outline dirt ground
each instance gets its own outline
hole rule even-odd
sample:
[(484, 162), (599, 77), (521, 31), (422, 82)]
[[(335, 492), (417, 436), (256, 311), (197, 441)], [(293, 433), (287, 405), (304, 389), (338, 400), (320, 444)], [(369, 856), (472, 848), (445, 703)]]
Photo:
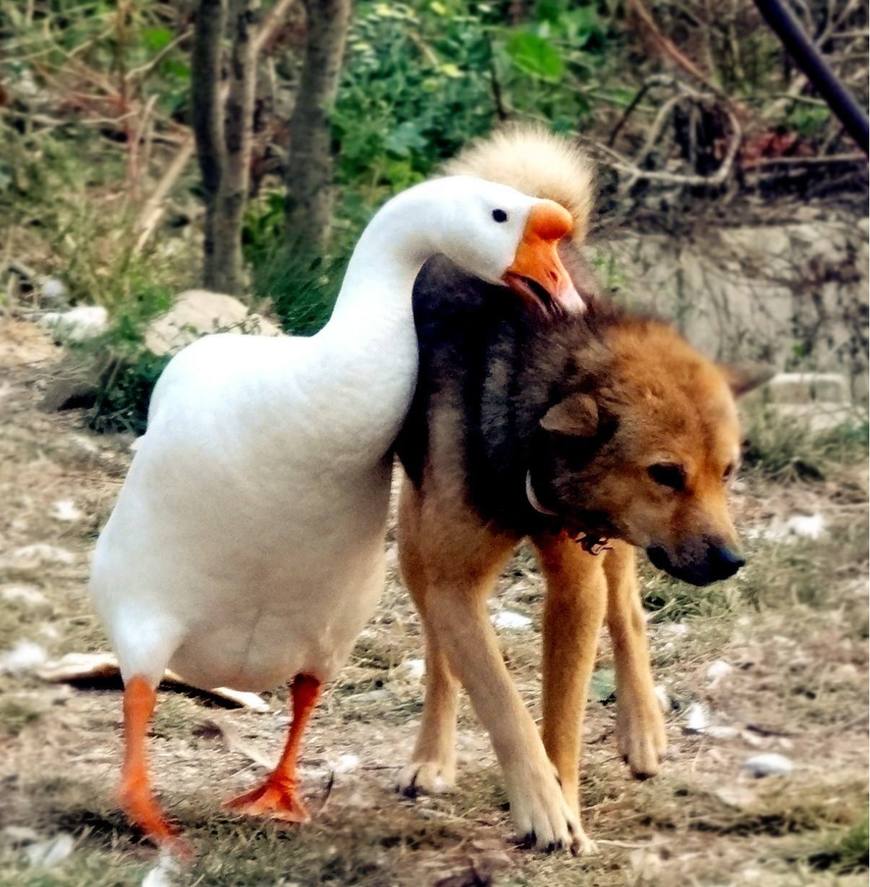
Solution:
[[(220, 801), (252, 785), (263, 769), (255, 761), (278, 753), (287, 723), (285, 693), (265, 694), (268, 713), (227, 709), (180, 691), (161, 691), (151, 745), (158, 792), (197, 850), (196, 861), (174, 872), (127, 827), (113, 800), (120, 757), (120, 691), (116, 685), (74, 687), (44, 682), (34, 673), (45, 657), (107, 648), (85, 593), (88, 553), (120, 487), (129, 457), (129, 436), (93, 436), (79, 413), (45, 414), (36, 407), (59, 351), (30, 323), (2, 319), (0, 330), (0, 653), (0, 883), (20, 885), (272, 885), (521, 885), (866, 884), (867, 784), (867, 521), (865, 464), (831, 466), (822, 480), (774, 484), (758, 472), (741, 476), (734, 501), (751, 563), (732, 582), (697, 590), (644, 571), (654, 669), (668, 710), (669, 755), (658, 777), (634, 782), (616, 754), (609, 646), (605, 636), (587, 721), (582, 795), (585, 829), (599, 842), (600, 854), (588, 859), (531, 853), (514, 846), (499, 773), (487, 739), (467, 705), (461, 711), (459, 785), (450, 795), (412, 801), (395, 795), (391, 782), (409, 754), (422, 709), (420, 626), (395, 571), (395, 543), (388, 539), (391, 570), (382, 603), (337, 683), (330, 688), (313, 721), (303, 755), (303, 781), (316, 817), (310, 825), (285, 829), (239, 820), (222, 811)], [(528, 704), (538, 710), (541, 581), (530, 558), (522, 550), (501, 581), (492, 609), (501, 614), (504, 653)], [(786, 756), (794, 766), (790, 774), (753, 779), (742, 767), (747, 758), (767, 751)]]

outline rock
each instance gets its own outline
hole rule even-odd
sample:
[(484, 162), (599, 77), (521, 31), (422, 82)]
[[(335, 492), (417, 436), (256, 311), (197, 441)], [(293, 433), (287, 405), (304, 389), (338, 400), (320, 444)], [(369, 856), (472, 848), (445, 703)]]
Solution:
[(717, 740), (729, 740), (737, 738), (741, 735), (741, 731), (735, 727), (723, 725), (711, 725), (703, 729), (704, 735)]
[(74, 845), (73, 837), (68, 833), (61, 833), (53, 838), (40, 842), (33, 843), (27, 846), (24, 851), (30, 865), (34, 867), (50, 868), (59, 864), (69, 857), (72, 852)]
[(766, 402), (788, 404), (804, 404), (816, 401), (834, 404), (850, 404), (849, 387), (846, 377), (838, 373), (808, 373), (778, 373), (753, 393), (753, 397)]
[(63, 281), (55, 277), (50, 276), (43, 279), (40, 289), (40, 302), (46, 305), (59, 306), (66, 303), (68, 298), (68, 291), (66, 286)]
[(0, 830), (0, 839), (4, 843), (16, 846), (32, 843), (38, 840), (39, 836), (37, 832), (31, 828), (23, 826), (9, 825)]
[(76, 559), (73, 553), (65, 549), (45, 543), (36, 543), (27, 546), (23, 546), (13, 551), (9, 557), (3, 560), (4, 565), (9, 565), (19, 569), (33, 569), (45, 565), (72, 565)]
[(5, 601), (12, 603), (20, 603), (30, 606), (36, 607), (47, 603), (47, 599), (40, 589), (34, 585), (26, 583), (13, 583), (0, 587), (0, 597)]
[(744, 810), (751, 807), (757, 800), (756, 794), (750, 789), (745, 786), (735, 785), (733, 786), (725, 786), (715, 791), (715, 796), (723, 803), (730, 807), (737, 809)]
[(794, 770), (794, 764), (790, 759), (781, 754), (769, 752), (755, 755), (744, 761), (742, 768), (755, 778), (761, 778), (769, 776), (783, 776), (788, 775)]
[(726, 677), (733, 671), (733, 666), (723, 660), (716, 660), (708, 666), (706, 673), (706, 678), (710, 684), (711, 688), (715, 687)]
[(103, 306), (79, 306), (62, 312), (46, 312), (39, 318), (39, 324), (51, 332), (59, 341), (82, 342), (100, 335), (108, 329), (108, 312)]
[(491, 615), (491, 622), (497, 628), (515, 631), (521, 631), (530, 629), (532, 625), (531, 619), (519, 613), (508, 610), (500, 610)]
[(47, 659), (47, 653), (43, 647), (29, 640), (21, 640), (12, 648), (0, 654), (0, 672), (13, 673), (20, 673), (32, 671), (43, 666)]
[(795, 514), (784, 520), (778, 519), (771, 522), (769, 526), (760, 529), (756, 528), (751, 534), (771, 541), (788, 542), (794, 542), (804, 538), (815, 540), (821, 539), (827, 529), (827, 522), (823, 513), (817, 513), (810, 515)]
[(237, 298), (204, 290), (189, 290), (180, 294), (169, 311), (152, 321), (145, 334), (145, 347), (156, 356), (171, 355), (201, 336), (220, 331), (239, 333), (253, 333), (272, 336), (282, 335), (281, 330), (273, 323), (255, 314), (250, 314), (248, 308)]
[(710, 726), (711, 720), (709, 712), (703, 704), (695, 702), (691, 704), (686, 711), (685, 720), (685, 730), (689, 732), (703, 732)]
[(81, 510), (76, 506), (72, 500), (66, 499), (54, 502), (50, 514), (55, 519), (64, 522), (74, 522), (80, 520), (83, 516)]
[(337, 760), (332, 763), (329, 767), (337, 774), (343, 774), (351, 772), (359, 768), (360, 760), (356, 754), (341, 754)]
[(400, 678), (414, 682), (418, 682), (422, 680), (425, 674), (425, 660), (418, 658), (413, 658), (402, 661), (396, 669), (396, 673)]

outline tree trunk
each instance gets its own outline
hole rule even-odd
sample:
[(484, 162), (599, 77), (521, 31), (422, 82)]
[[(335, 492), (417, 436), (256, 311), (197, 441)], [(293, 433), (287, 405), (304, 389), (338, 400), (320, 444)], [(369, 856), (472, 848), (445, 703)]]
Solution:
[(241, 227), (249, 190), (253, 119), (256, 82), (256, 61), (254, 40), (255, 16), (258, 0), (231, 0), (230, 30), (232, 39), (229, 86), (224, 123), (225, 165), (215, 201), (215, 238), (221, 248), (214, 257), (215, 277), (222, 282), (220, 292), (239, 293), (244, 290), (243, 261), (241, 242)]
[(226, 152), (224, 140), (223, 107), (221, 91), (222, 57), (222, 43), (226, 20), (226, 0), (200, 0), (197, 12), (192, 59), (192, 122), (201, 174), (206, 208), (204, 232), (204, 254), (203, 283), (206, 288), (220, 291), (222, 282), (217, 278), (216, 257), (224, 248), (224, 244), (219, 242), (216, 230), (216, 200), (226, 162)]
[(307, 16), (307, 43), (300, 86), (290, 123), (290, 147), (286, 175), (286, 227), (288, 244), (293, 248), (314, 252), (322, 252), (328, 240), (333, 199), (329, 112), (334, 102), (338, 86), (351, 7), (351, 0), (304, 0)]
[[(230, 0), (230, 33), (232, 42), (228, 89), (221, 86), (223, 36), (227, 23), (227, 0), (200, 0), (197, 17), (192, 69), (193, 91), (193, 124), (206, 204), (203, 281), (205, 287), (219, 292), (239, 294), (244, 290), (243, 256), (241, 246), (241, 226), (249, 188), (252, 125), (256, 82), (255, 72), (257, 45), (255, 30), (255, 12), (260, 0)], [(222, 105), (226, 94), (226, 108)]]

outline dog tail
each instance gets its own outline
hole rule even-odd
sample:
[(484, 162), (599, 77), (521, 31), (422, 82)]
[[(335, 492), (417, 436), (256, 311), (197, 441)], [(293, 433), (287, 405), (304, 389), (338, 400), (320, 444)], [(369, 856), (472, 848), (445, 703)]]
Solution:
[(595, 169), (592, 160), (571, 140), (553, 134), (540, 125), (513, 124), (500, 128), (488, 136), (473, 142), (445, 165), (444, 172), (449, 175), (472, 175), (487, 180), (507, 185), (532, 196), (551, 199), (568, 209), (574, 218), (573, 241), (579, 246), (586, 238), (595, 199)]

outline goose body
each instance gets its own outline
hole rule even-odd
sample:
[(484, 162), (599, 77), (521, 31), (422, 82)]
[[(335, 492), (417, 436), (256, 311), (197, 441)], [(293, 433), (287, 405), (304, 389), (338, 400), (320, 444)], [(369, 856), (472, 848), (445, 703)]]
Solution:
[[(444, 253), (465, 269), (492, 282), (509, 279), (524, 298), (536, 293), (528, 280), (571, 307), (581, 303), (555, 253), (555, 242), (571, 228), (570, 215), (559, 206), (477, 178), (458, 176), (422, 183), (388, 202), (365, 230), (353, 255), (331, 320), (312, 338), (211, 335), (188, 346), (170, 362), (153, 391), (147, 431), (140, 440), (117, 504), (96, 545), (89, 588), (117, 653), (125, 683), (125, 720), (128, 752), (122, 795), (130, 816), (160, 841), (171, 833), (152, 800), (135, 753), (154, 705), (153, 692), (167, 665), (196, 686), (262, 690), (304, 676), (301, 693), (310, 709), (313, 688), (332, 677), (348, 656), (355, 639), (377, 602), (384, 576), (383, 540), (387, 517), (393, 444), (413, 396), (418, 357), (410, 296), (420, 266), (434, 253)], [(297, 815), (300, 805), (284, 788), (277, 809)]]

